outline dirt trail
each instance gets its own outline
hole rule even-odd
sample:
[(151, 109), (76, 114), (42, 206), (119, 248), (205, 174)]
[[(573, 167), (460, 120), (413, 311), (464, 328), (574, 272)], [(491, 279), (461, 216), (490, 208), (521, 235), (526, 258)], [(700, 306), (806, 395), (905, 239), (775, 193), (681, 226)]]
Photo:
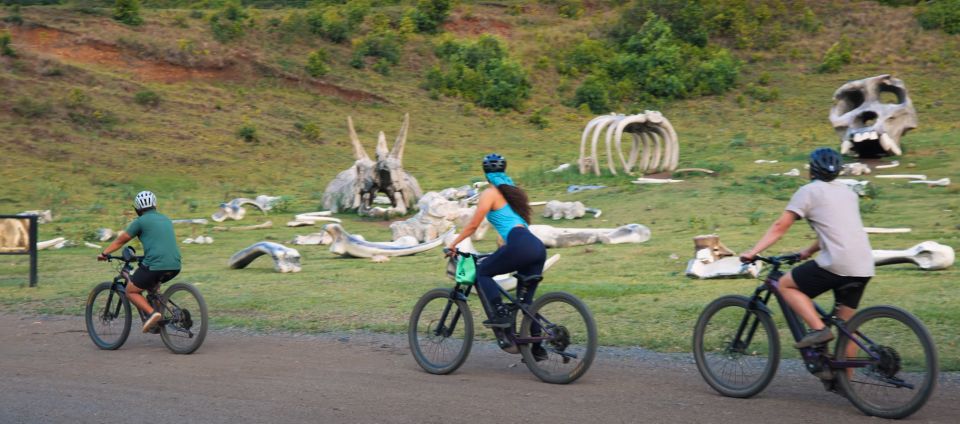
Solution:
[[(86, 423), (127, 422), (228, 423), (380, 423), (521, 422), (530, 423), (584, 422), (593, 423), (742, 423), (765, 422), (774, 417), (778, 424), (823, 422), (838, 423), (875, 423), (839, 396), (825, 392), (819, 383), (798, 366), (782, 365), (776, 379), (762, 395), (746, 400), (720, 397), (702, 381), (688, 355), (664, 355), (632, 349), (602, 349), (593, 367), (584, 378), (566, 387), (539, 382), (514, 356), (503, 353), (488, 343), (478, 343), (464, 367), (449, 376), (434, 376), (421, 371), (411, 358), (403, 336), (361, 333), (311, 336), (242, 334), (237, 332), (211, 332), (197, 354), (184, 356), (169, 354), (158, 337), (135, 333), (118, 351), (100, 351), (88, 340), (81, 318), (0, 315), (0, 423)], [(955, 380), (941, 383), (931, 402), (910, 420), (928, 423), (955, 423), (960, 415), (960, 387)]]

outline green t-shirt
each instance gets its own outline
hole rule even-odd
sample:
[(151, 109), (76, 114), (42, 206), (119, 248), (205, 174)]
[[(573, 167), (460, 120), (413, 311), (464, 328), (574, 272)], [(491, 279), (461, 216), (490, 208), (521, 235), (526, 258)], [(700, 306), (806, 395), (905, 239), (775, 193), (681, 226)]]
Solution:
[(172, 223), (170, 219), (154, 210), (146, 212), (131, 223), (125, 231), (130, 237), (139, 237), (144, 249), (145, 258), (141, 263), (151, 270), (158, 271), (177, 270), (181, 269), (181, 257)]

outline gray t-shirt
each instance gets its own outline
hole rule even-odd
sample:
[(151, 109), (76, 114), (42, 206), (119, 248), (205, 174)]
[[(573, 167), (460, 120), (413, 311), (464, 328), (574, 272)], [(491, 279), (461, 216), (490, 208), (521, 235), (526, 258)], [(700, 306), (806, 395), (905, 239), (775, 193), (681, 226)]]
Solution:
[(802, 219), (806, 219), (819, 238), (821, 251), (815, 260), (820, 267), (840, 276), (861, 277), (872, 277), (874, 273), (874, 263), (868, 236), (864, 230), (859, 211), (858, 196), (844, 184), (835, 181), (829, 182), (816, 180), (797, 189), (785, 210), (795, 213)]

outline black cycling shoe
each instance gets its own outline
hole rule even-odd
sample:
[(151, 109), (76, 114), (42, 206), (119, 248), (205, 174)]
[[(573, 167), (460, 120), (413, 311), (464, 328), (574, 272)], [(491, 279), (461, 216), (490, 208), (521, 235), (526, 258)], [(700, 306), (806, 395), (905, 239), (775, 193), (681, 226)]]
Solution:
[(531, 348), (531, 352), (535, 360), (535, 361), (539, 362), (548, 359), (548, 353), (546, 349), (542, 345), (538, 343), (539, 344), (533, 344)]
[(507, 328), (512, 325), (512, 321), (510, 315), (499, 315), (492, 318), (486, 320), (482, 322), (483, 326), (489, 328)]

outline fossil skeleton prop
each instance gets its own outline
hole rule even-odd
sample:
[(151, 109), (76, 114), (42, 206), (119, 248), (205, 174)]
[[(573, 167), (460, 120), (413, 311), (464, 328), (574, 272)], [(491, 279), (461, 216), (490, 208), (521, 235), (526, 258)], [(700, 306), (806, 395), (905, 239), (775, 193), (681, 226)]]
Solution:
[[(582, 175), (592, 171), (595, 175), (601, 175), (598, 148), (600, 137), (604, 136), (607, 163), (607, 167), (611, 174), (617, 175), (618, 163), (624, 173), (632, 175), (635, 170), (643, 174), (676, 170), (679, 157), (679, 144), (677, 134), (668, 120), (659, 111), (646, 111), (642, 114), (632, 115), (610, 114), (597, 117), (588, 122), (582, 134), (580, 149), (579, 170)], [(625, 156), (623, 150), (623, 135), (630, 134), (632, 141), (629, 153)], [(615, 149), (618, 161), (613, 160)], [(586, 149), (589, 141), (589, 153)]]

